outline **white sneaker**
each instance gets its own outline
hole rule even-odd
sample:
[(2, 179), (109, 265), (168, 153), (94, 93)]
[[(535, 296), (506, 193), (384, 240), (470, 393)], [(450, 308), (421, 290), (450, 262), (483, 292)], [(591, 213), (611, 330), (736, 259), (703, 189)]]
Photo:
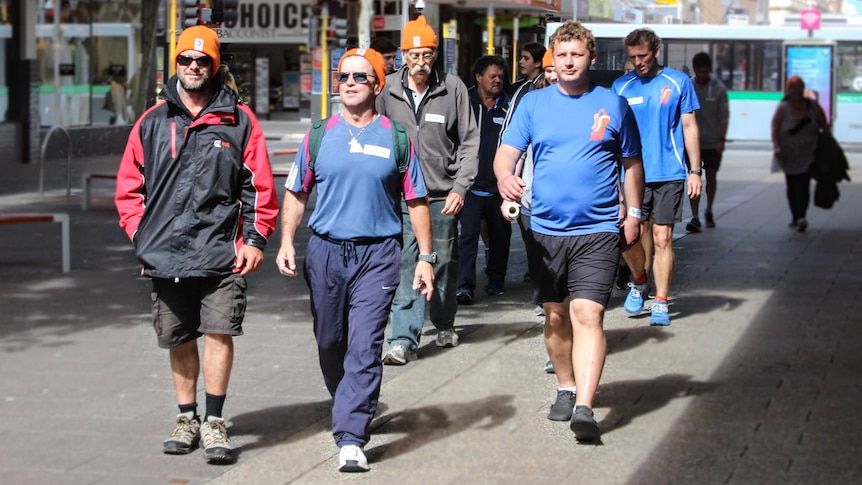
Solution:
[(452, 329), (438, 331), (436, 339), (436, 345), (439, 347), (455, 347), (459, 345), (459, 338), (456, 332)]
[(410, 349), (403, 345), (397, 344), (390, 348), (390, 350), (383, 356), (383, 363), (387, 365), (404, 365), (409, 362), (417, 359), (417, 353), (415, 349)]
[(357, 445), (346, 445), (340, 448), (339, 457), (339, 472), (365, 472), (370, 470), (366, 457), (361, 447)]

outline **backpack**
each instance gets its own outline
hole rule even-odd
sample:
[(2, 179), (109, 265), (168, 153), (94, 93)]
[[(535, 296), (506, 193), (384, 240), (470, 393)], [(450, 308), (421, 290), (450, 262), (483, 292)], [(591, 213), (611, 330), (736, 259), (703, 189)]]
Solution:
[[(402, 174), (406, 172), (410, 159), (410, 140), (406, 130), (403, 126), (394, 121), (390, 120), (392, 126), (393, 146), (398, 167), (399, 173)], [(313, 172), (316, 158), (319, 152), (321, 143), (326, 130), (329, 118), (314, 122), (309, 132), (308, 143), (308, 148), (309, 154), (308, 167)]]

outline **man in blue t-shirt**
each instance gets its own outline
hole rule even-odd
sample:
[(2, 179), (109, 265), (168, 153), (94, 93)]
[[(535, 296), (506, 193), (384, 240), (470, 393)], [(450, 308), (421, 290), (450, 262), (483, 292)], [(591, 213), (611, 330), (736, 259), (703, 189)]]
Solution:
[[(682, 220), (682, 195), (685, 190), (689, 198), (699, 197), (702, 185), (698, 127), (694, 113), (700, 107), (691, 81), (687, 75), (679, 71), (661, 66), (658, 62), (660, 39), (651, 29), (637, 29), (626, 37), (625, 44), (629, 58), (636, 69), (613, 82), (612, 91), (626, 98), (636, 118), (641, 135), (643, 163), (646, 181), (641, 215), (643, 222), (641, 242), (623, 253), (633, 279), (623, 308), (629, 313), (636, 315), (642, 312), (644, 305), (644, 295), (648, 287), (648, 275), (651, 267), (655, 282), (656, 296), (651, 311), (650, 325), (670, 325), (667, 300), (674, 264), (672, 244), (673, 226)], [(686, 154), (691, 168), (687, 167)]]
[[(555, 32), (550, 40), (558, 82), (556, 86), (531, 92), (523, 98), (503, 136), (494, 164), (500, 193), (505, 200), (515, 202), (521, 198), (525, 181), (514, 173), (516, 162), (530, 145), (533, 151), (532, 214), (530, 224), (543, 258), (539, 274), (531, 276), (546, 312), (545, 343), (558, 379), (557, 397), (548, 416), (552, 421), (568, 421), (579, 442), (599, 440), (600, 432), (591, 408), (605, 360), (606, 346), (602, 325), (618, 262), (620, 248), (636, 243), (640, 226), (640, 203), (643, 192), (643, 169), (640, 158), (640, 138), (634, 117), (624, 99), (604, 89), (590, 85), (588, 72), (596, 57), (595, 40), (591, 32), (575, 21), (568, 21)], [(621, 164), (625, 171), (624, 191), (631, 215), (620, 225), (619, 177)]]
[[(405, 200), (419, 251), (429, 257), (432, 251), (431, 219), (427, 193), (418, 159), (411, 143), (409, 162), (402, 174), (393, 137), (393, 121), (375, 111), (375, 100), (385, 86), (385, 63), (381, 55), (372, 49), (351, 49), (340, 59), (336, 76), (344, 108), (342, 113), (329, 118), (316, 157), (310, 165), (309, 134), (305, 136), (287, 181), (282, 214), (282, 243), (276, 261), (280, 272), (287, 276), (298, 276), (294, 240), (311, 190), (317, 186), (318, 198), (308, 226), (314, 231), (306, 251), (304, 273), (308, 285), (320, 365), (326, 386), (333, 398), (332, 431), (339, 453), (339, 472), (362, 472), (370, 469), (362, 448), (370, 439), (368, 428), (377, 408), (382, 378), (382, 347), (386, 324), (402, 271), (402, 242), (401, 199)], [(430, 300), (434, 285), (433, 258), (420, 257), (413, 270), (412, 291)]]

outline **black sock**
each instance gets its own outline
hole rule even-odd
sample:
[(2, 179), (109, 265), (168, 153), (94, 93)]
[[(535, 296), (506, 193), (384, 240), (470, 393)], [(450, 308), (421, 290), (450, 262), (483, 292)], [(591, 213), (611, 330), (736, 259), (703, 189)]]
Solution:
[(182, 404), (178, 405), (180, 413), (181, 414), (191, 413), (193, 418), (199, 418), (197, 411), (197, 404), (198, 403), (194, 402), (190, 404)]
[(207, 420), (209, 416), (212, 416), (222, 418), (222, 411), (226, 396), (226, 395), (217, 396), (212, 394), (206, 393), (206, 410), (204, 420)]

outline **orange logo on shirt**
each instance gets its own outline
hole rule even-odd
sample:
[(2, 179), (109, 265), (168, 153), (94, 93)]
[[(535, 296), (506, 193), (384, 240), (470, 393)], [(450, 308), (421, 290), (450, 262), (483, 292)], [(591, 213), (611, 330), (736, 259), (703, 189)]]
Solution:
[(666, 86), (664, 88), (663, 86), (661, 93), (660, 104), (664, 105), (668, 103), (670, 98), (671, 92), (671, 91), (670, 87)]
[(594, 116), (594, 123), (592, 127), (592, 131), (590, 137), (590, 141), (600, 141), (604, 139), (606, 128), (610, 121), (611, 120), (605, 109), (600, 109)]

